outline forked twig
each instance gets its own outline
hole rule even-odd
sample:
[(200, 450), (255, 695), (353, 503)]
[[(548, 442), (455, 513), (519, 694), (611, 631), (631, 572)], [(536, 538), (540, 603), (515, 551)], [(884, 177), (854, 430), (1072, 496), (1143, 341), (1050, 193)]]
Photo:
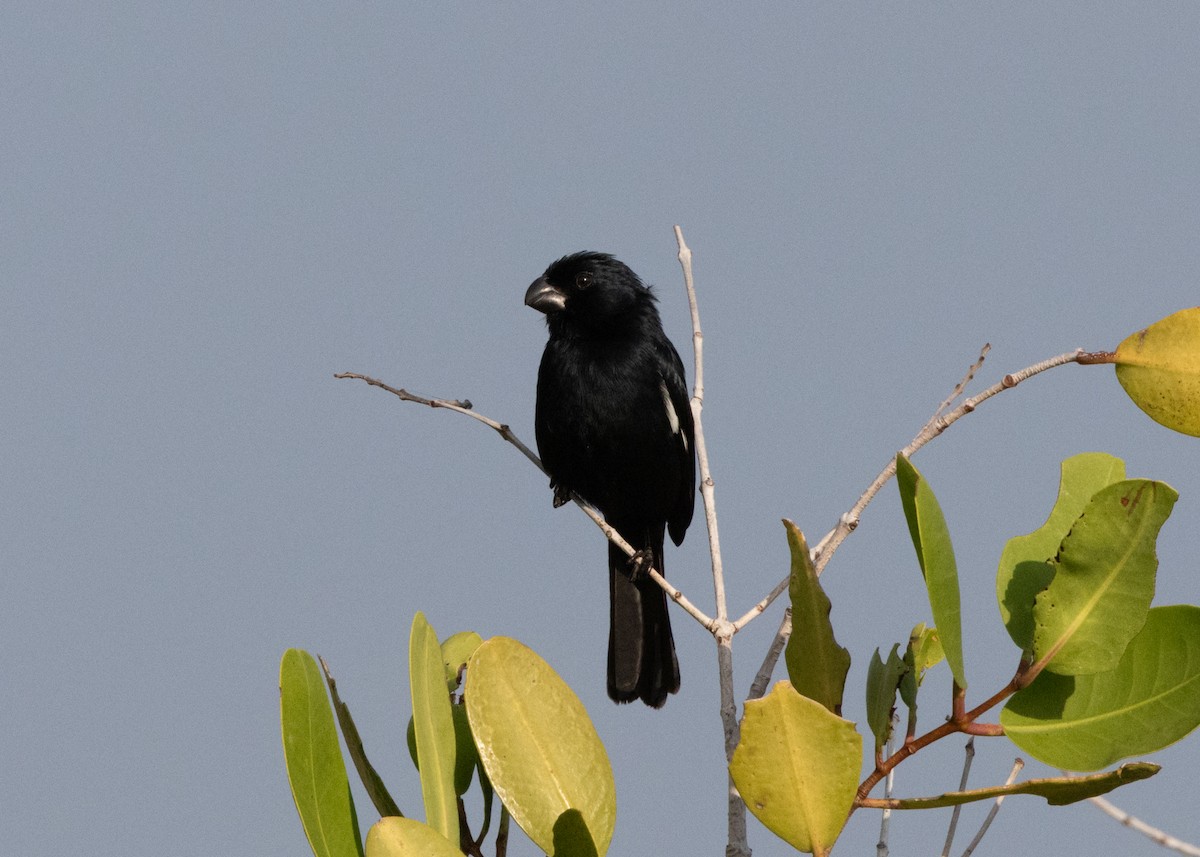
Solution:
[[(986, 833), (997, 814), (1004, 800), (1005, 795), (998, 795), (979, 829), (964, 851), (962, 857), (970, 857)], [(1026, 763), (1021, 759), (1017, 757), (1004, 786), (1011, 785)]]

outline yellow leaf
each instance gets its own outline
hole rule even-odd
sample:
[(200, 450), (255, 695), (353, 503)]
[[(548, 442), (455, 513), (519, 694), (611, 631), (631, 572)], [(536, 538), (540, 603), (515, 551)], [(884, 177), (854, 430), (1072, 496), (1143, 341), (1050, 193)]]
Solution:
[(496, 793), (513, 818), (544, 853), (554, 855), (605, 854), (612, 839), (616, 813), (615, 784), (608, 756), (580, 700), (543, 658), (516, 640), (495, 636), (477, 647), (468, 660), (465, 700), (470, 727), (484, 767)]
[(788, 681), (780, 681), (765, 698), (746, 702), (740, 740), (730, 765), (731, 777), (748, 808), (767, 828), (799, 850), (822, 857), (830, 852), (853, 806), (862, 762), (862, 741), (853, 724), (829, 712), (823, 705), (797, 693)]
[(1200, 436), (1200, 306), (1179, 311), (1130, 336), (1119, 345), (1115, 353), (1116, 371), (1119, 382), (1136, 405), (1154, 420), (1171, 429), (1187, 435)]
[(369, 830), (366, 842), (366, 857), (462, 857), (462, 852), (434, 829), (412, 819), (396, 817), (385, 817), (378, 822)]

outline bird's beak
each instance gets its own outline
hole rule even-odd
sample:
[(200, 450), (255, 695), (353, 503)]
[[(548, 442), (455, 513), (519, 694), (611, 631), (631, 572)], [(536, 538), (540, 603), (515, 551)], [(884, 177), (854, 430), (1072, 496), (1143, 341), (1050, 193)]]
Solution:
[(566, 295), (547, 281), (544, 276), (532, 283), (525, 294), (524, 303), (528, 306), (546, 314), (564, 310), (566, 305)]

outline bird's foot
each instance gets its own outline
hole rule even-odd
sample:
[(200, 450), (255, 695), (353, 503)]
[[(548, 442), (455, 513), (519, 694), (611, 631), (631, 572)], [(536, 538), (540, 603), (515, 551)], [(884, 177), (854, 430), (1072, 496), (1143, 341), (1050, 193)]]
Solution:
[(561, 486), (553, 485), (553, 508), (556, 509), (572, 501), (571, 492)]
[(643, 579), (647, 578), (651, 569), (653, 568), (653, 552), (650, 548), (645, 548), (634, 553), (630, 558), (627, 564), (628, 573), (631, 582), (637, 583)]

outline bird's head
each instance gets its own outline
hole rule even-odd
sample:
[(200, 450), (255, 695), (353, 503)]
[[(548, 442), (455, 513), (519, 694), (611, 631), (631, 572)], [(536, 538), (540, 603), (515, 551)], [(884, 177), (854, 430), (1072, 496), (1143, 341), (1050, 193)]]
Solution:
[(652, 293), (629, 267), (608, 254), (593, 252), (580, 252), (562, 258), (551, 264), (542, 276), (533, 282), (525, 294), (525, 304), (545, 314), (553, 327), (557, 321), (592, 328), (603, 328), (621, 325), (623, 319), (642, 316), (648, 309), (654, 314)]

